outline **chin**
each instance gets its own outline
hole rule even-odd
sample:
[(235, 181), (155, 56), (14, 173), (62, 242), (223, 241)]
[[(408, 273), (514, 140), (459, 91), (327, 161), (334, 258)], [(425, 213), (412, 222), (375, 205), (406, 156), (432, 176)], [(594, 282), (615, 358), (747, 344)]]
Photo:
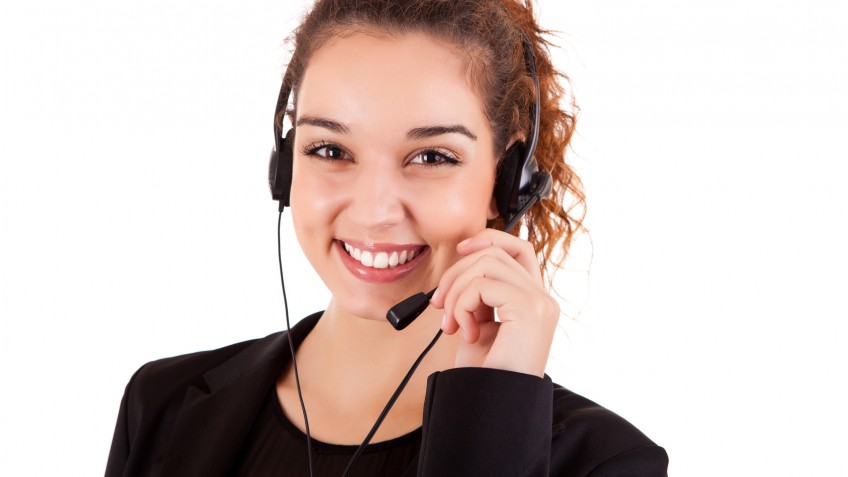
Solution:
[[(334, 297), (335, 304), (340, 310), (344, 310), (344, 314), (349, 314), (358, 318), (376, 322), (380, 322), (385, 323), (388, 327), (390, 325), (386, 317), (388, 310), (398, 302), (383, 300), (375, 300), (372, 296), (370, 300), (356, 300), (353, 302), (348, 302), (342, 303)], [(405, 297), (398, 301), (402, 301)]]

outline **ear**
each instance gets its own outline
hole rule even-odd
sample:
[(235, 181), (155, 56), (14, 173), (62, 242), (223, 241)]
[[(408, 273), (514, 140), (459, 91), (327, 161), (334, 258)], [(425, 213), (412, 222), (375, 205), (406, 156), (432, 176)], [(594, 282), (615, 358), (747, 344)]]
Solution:
[(523, 133), (519, 132), (514, 132), (511, 136), (506, 145), (504, 149), (504, 153), (509, 150), (512, 145), (516, 142), (523, 142), (525, 141), (525, 137)]

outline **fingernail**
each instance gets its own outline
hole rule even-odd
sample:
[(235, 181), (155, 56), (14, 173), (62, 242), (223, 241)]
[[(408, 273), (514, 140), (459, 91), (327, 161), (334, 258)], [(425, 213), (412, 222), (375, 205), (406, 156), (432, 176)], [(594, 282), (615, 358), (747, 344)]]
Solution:
[(441, 327), (443, 330), (446, 324), (446, 319), (447, 319), (446, 315), (443, 314), (441, 325)]
[(466, 245), (471, 242), (472, 238), (467, 238), (459, 243), (457, 246), (458, 247), (462, 247)]
[(436, 300), (438, 298), (440, 291), (437, 287), (430, 299), (431, 302)]
[(464, 329), (460, 329), (461, 334), (463, 338), (466, 342), (468, 341), (466, 333)]

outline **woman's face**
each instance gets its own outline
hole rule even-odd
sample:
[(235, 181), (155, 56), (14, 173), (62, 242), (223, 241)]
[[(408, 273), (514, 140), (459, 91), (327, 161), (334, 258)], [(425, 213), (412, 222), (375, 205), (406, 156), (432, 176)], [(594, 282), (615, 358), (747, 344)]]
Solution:
[(455, 49), (424, 34), (411, 33), (400, 36), (355, 35), (331, 41), (314, 53), (304, 74), (298, 94), (291, 207), (297, 237), (309, 261), (333, 294), (333, 305), (359, 317), (383, 320), (389, 307), (413, 294), (434, 288), (444, 271), (458, 259), (456, 244), (483, 229), (496, 214), (492, 198), (496, 164), (491, 131), (480, 100), (468, 81), (463, 62)]

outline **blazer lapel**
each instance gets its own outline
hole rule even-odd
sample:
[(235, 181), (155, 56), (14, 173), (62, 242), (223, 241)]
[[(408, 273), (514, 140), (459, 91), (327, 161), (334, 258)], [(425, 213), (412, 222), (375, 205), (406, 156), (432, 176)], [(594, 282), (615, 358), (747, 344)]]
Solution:
[[(203, 378), (209, 390), (196, 387), (188, 388), (176, 421), (162, 468), (162, 476), (199, 477), (224, 477), (230, 472), (242, 448), (243, 443), (254, 423), (261, 405), (290, 358), (287, 334), (283, 332), (271, 335), (257, 342), (228, 361), (206, 373)], [(302, 320), (291, 330), (293, 341), (298, 345), (313, 327), (320, 317), (320, 312)]]
[(163, 466), (162, 476), (209, 476), (224, 476), (229, 472), (241, 449), (242, 444), (253, 424), (260, 406), (280, 372), (278, 362), (269, 362), (231, 385), (210, 394), (197, 387), (188, 390), (176, 422)]

